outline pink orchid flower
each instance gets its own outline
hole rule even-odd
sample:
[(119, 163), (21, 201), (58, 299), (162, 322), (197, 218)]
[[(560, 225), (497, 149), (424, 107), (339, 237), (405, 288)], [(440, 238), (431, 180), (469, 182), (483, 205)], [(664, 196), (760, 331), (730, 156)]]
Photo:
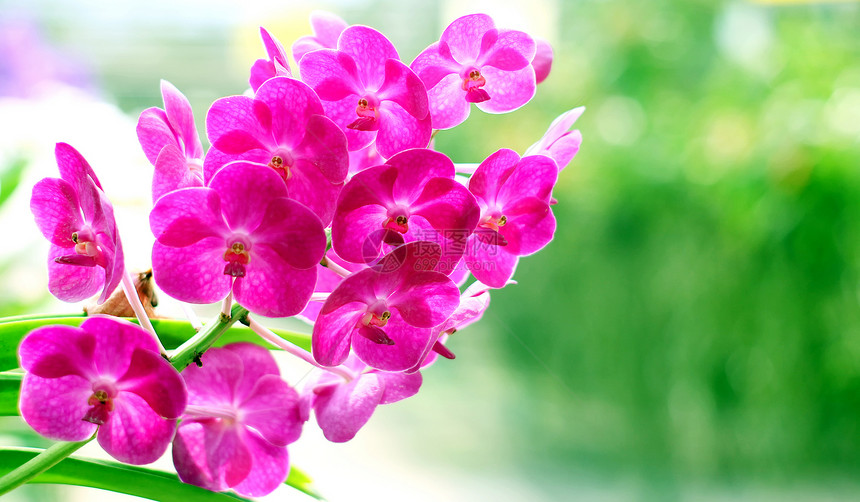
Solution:
[(545, 155), (551, 157), (558, 166), (559, 170), (564, 169), (578, 152), (582, 141), (582, 136), (579, 130), (570, 130), (576, 121), (585, 112), (585, 107), (578, 107), (559, 115), (551, 124), (541, 139), (526, 150), (525, 155)]
[(469, 116), (471, 103), (476, 103), (481, 110), (490, 113), (505, 113), (523, 106), (534, 96), (536, 87), (535, 68), (530, 64), (535, 57), (536, 49), (534, 40), (523, 32), (512, 30), (498, 30), (490, 17), (484, 14), (473, 14), (456, 19), (443, 32), (439, 41), (431, 45), (416, 57), (411, 66), (427, 87), (433, 129), (449, 129), (463, 122)]
[(184, 95), (169, 82), (161, 80), (161, 89), (164, 105), (164, 110), (154, 107), (144, 110), (139, 117), (137, 128), (139, 141), (148, 159), (155, 167), (152, 185), (152, 195), (154, 202), (164, 194), (177, 189), (194, 186), (202, 186), (203, 182), (202, 164), (204, 156), (203, 148), (198, 135), (190, 103)]
[(519, 256), (531, 254), (541, 249), (552, 239), (556, 226), (556, 221), (550, 209), (550, 196), (558, 176), (558, 168), (551, 158), (541, 155), (528, 156), (521, 159), (517, 153), (506, 148), (496, 152), (483, 161), (469, 180), (468, 188), (475, 196), (481, 209), (481, 216), (478, 226), (467, 242), (465, 258), (466, 264), (477, 279), (490, 287), (502, 288), (513, 275)]
[(181, 481), (215, 491), (232, 489), (241, 495), (252, 497), (263, 496), (275, 490), (286, 478), (289, 471), (288, 445), (299, 438), (306, 417), (301, 411), (299, 394), (283, 380), (273, 357), (265, 348), (249, 343), (237, 343), (211, 349), (202, 356), (202, 366), (189, 366), (181, 373), (188, 387), (189, 399), (173, 444), (174, 464)]
[(326, 366), (335, 366), (345, 362), (351, 347), (362, 361), (375, 368), (387, 371), (402, 371), (415, 365), (432, 337), (432, 328), (444, 322), (455, 309), (459, 300), (459, 290), (447, 276), (434, 270), (441, 252), (437, 244), (424, 241), (416, 241), (399, 246), (373, 266), (350, 275), (331, 293), (321, 309), (312, 333), (312, 349), (315, 360)]
[(156, 240), (152, 254), (154, 280), (165, 293), (179, 300), (194, 303), (210, 303), (224, 299), (231, 290), (237, 302), (252, 312), (273, 317), (291, 316), (301, 311), (307, 303), (314, 289), (317, 265), (324, 255), (326, 239), (322, 224), (317, 216), (304, 206), (288, 198), (286, 186), (277, 174), (267, 166), (246, 162), (233, 162), (214, 175), (208, 187), (188, 188), (167, 194), (158, 200), (150, 215), (150, 225)]
[(238, 160), (244, 160), (266, 165), (280, 176), (288, 189), (289, 197), (305, 205), (317, 214), (326, 225), (331, 220), (336, 200), (347, 174), (348, 162), (346, 139), (338, 126), (325, 116), (320, 100), (308, 86), (297, 80), (286, 77), (273, 77), (262, 84), (253, 98), (238, 95), (215, 100), (207, 115), (207, 133), (212, 145), (203, 164), (206, 183), (227, 163)]
[(323, 102), (327, 115), (341, 127), (347, 136), (349, 151), (360, 150), (375, 141), (379, 154), (386, 158), (406, 149), (427, 147), (431, 136), (431, 128), (426, 91), (422, 82), (399, 58), (397, 51), (389, 40), (377, 31), (365, 26), (350, 26), (339, 36), (337, 49), (321, 49), (305, 54), (299, 63), (302, 80), (312, 87)]
[(45, 178), (34, 186), (30, 203), (30, 207), (40, 231), (51, 243), (48, 262), (49, 290), (58, 299), (68, 302), (76, 302), (87, 298), (102, 290), (97, 303), (103, 303), (118, 285), (121, 280), (124, 269), (123, 252), (111, 204), (107, 199), (95, 174), (81, 154), (68, 144), (57, 143), (55, 153), (61, 178)]
[(98, 442), (107, 453), (121, 462), (140, 464), (152, 463), (163, 454), (173, 437), (177, 420), (185, 408), (187, 397), (185, 386), (178, 372), (161, 356), (152, 336), (137, 325), (112, 317), (95, 316), (87, 319), (78, 327), (59, 325), (38, 328), (24, 338), (19, 348), (20, 365), (26, 372), (21, 387), (20, 408), (23, 419), (39, 433), (52, 439), (67, 441), (80, 441), (89, 437), (98, 429)]

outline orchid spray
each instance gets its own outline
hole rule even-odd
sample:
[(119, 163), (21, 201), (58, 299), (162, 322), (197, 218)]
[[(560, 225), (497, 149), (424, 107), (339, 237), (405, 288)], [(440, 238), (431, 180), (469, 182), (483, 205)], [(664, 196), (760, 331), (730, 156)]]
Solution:
[[(250, 91), (216, 100), (204, 117), (210, 149), (203, 148), (188, 99), (170, 83), (162, 80), (163, 108), (151, 107), (140, 115), (136, 132), (145, 156), (154, 165), (149, 224), (156, 241), (151, 253), (152, 274), (128, 274), (113, 208), (96, 175), (81, 153), (63, 142), (55, 148), (60, 177), (43, 179), (33, 187), (31, 207), (38, 229), (48, 241), (49, 291), (61, 301), (77, 302), (96, 296), (98, 305), (124, 292), (135, 322), (113, 316), (130, 310), (103, 306), (88, 317), (0, 321), (3, 336), (18, 336), (18, 368), (3, 367), (5, 380), (19, 382), (18, 411), (35, 432), (59, 442), (44, 451), (20, 451), (21, 467), (8, 469), (0, 481), (0, 495), (35, 478), (58, 463), (84, 465), (86, 474), (69, 481), (158, 499), (158, 489), (215, 497), (225, 490), (240, 498), (267, 495), (284, 482), (313, 495), (306, 478), (291, 466), (287, 446), (299, 439), (311, 416), (330, 442), (350, 441), (370, 419), (376, 407), (417, 395), (423, 380), (422, 371), (441, 357), (454, 360), (455, 332), (482, 318), (493, 290), (512, 284), (518, 260), (549, 245), (556, 228), (553, 189), (561, 172), (579, 150), (582, 135), (570, 129), (583, 108), (563, 113), (523, 156), (504, 147), (477, 164), (459, 164), (432, 145), (434, 131), (453, 128), (467, 119), (473, 104), (485, 113), (508, 113), (528, 103), (552, 66), (552, 48), (523, 32), (498, 27), (485, 13), (457, 18), (409, 65), (382, 33), (365, 26), (351, 26), (333, 14), (316, 13), (310, 18), (314, 33), (291, 44), (297, 66), (291, 69), (285, 45), (261, 27), (263, 54), (249, 69)], [(221, 303), (221, 315), (207, 323), (153, 318), (153, 302), (140, 283), (151, 278), (162, 293), (187, 304)], [(272, 350), (283, 351), (302, 360), (313, 371), (300, 387), (282, 378)], [(118, 463), (93, 462), (69, 456), (93, 437)], [(311, 325), (304, 334), (269, 329), (267, 319), (295, 316)], [(171, 449), (176, 475), (123, 465), (152, 463)], [(120, 487), (116, 475), (136, 478)]]

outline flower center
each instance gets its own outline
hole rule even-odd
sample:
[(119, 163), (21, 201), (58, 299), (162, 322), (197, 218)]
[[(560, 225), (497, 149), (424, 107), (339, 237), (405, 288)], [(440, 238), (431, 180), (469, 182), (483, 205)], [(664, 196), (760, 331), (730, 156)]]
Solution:
[(356, 110), (357, 119), (347, 125), (347, 128), (365, 131), (374, 131), (378, 130), (378, 123), (379, 113), (378, 108), (379, 102), (372, 96), (364, 96), (359, 99)]
[(268, 164), (269, 167), (275, 170), (284, 181), (286, 181), (292, 178), (291, 168), (294, 162), (292, 156), (287, 152), (277, 152), (272, 157)]
[(105, 390), (99, 389), (94, 392), (88, 399), (88, 404), (90, 407), (87, 411), (82, 420), (99, 425), (102, 425), (108, 421), (109, 414), (115, 407), (112, 399)]
[(71, 234), (71, 239), (74, 244), (74, 253), (57, 257), (53, 260), (58, 263), (89, 267), (99, 266), (106, 267), (107, 263), (104, 255), (96, 243), (93, 231), (90, 228), (86, 227)]
[(383, 223), (383, 228), (397, 232), (401, 234), (405, 234), (408, 230), (408, 216), (401, 214), (396, 216), (387, 218)]
[(383, 327), (387, 325), (387, 323), (391, 316), (391, 312), (385, 309), (381, 314), (377, 315), (376, 313), (370, 312), (366, 312), (361, 319), (361, 323), (366, 326), (370, 326)]
[(491, 229), (497, 231), (503, 226), (507, 223), (507, 219), (505, 215), (500, 215), (490, 215), (484, 218), (479, 224), (480, 227)]
[(482, 76), (480, 70), (476, 69), (472, 69), (463, 79), (461, 87), (466, 93), (465, 98), (467, 102), (474, 103), (478, 103), (489, 100), (490, 98), (489, 94), (482, 88), (486, 83), (486, 78)]
[(233, 242), (225, 252), (223, 257), (226, 262), (223, 274), (235, 277), (243, 277), (247, 274), (245, 266), (249, 263), (250, 257), (245, 245), (243, 242), (237, 240)]

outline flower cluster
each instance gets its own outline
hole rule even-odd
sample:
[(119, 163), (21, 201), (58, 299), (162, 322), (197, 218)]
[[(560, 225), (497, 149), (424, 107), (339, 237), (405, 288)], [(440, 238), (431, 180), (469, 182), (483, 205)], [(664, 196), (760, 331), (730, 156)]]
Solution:
[[(510, 284), (520, 257), (538, 252), (552, 240), (556, 225), (552, 193), (559, 174), (579, 149), (581, 135), (569, 130), (582, 108), (563, 114), (525, 155), (502, 148), (476, 166), (457, 164), (430, 144), (434, 131), (453, 128), (467, 119), (473, 105), (488, 113), (508, 113), (527, 103), (552, 66), (552, 48), (523, 32), (498, 28), (488, 15), (476, 14), (457, 19), (409, 65), (402, 61), (390, 40), (371, 27), (350, 25), (330, 14), (312, 15), (313, 35), (299, 38), (291, 48), (299, 68), (291, 70), (284, 46), (265, 29), (260, 29), (266, 56), (250, 67), (250, 92), (215, 100), (205, 117), (208, 152), (202, 146), (188, 100), (172, 85), (162, 81), (163, 108), (149, 108), (140, 115), (136, 135), (154, 168), (150, 228), (156, 239), (152, 252), (153, 279), (160, 289), (175, 300), (195, 304), (223, 302), (225, 314), (234, 300), (250, 313), (246, 323), (262, 337), (317, 367), (300, 393), (283, 380), (270, 353), (259, 345), (237, 344), (207, 351), (180, 374), (161, 356), (157, 340), (137, 326), (107, 317), (92, 317), (79, 328), (55, 326), (33, 331), (20, 346), (21, 365), (27, 372), (21, 395), (21, 414), (40, 433), (56, 439), (81, 440), (98, 428), (98, 439), (107, 452), (122, 462), (147, 463), (162, 455), (172, 440), (174, 462), (181, 480), (215, 491), (230, 489), (252, 497), (272, 492), (290, 470), (286, 446), (297, 439), (312, 410), (327, 439), (337, 442), (351, 440), (380, 404), (389, 404), (417, 394), (423, 380), (420, 371), (441, 357), (455, 358), (445, 343), (454, 332), (478, 320), (489, 305), (490, 291)], [(44, 179), (34, 188), (31, 206), (40, 230), (50, 241), (50, 291), (62, 301), (79, 301), (99, 291), (102, 303), (125, 275), (122, 250), (111, 208), (92, 169), (75, 149), (61, 143), (56, 150), (61, 179)], [(312, 324), (310, 354), (273, 336), (256, 318), (298, 316)]]

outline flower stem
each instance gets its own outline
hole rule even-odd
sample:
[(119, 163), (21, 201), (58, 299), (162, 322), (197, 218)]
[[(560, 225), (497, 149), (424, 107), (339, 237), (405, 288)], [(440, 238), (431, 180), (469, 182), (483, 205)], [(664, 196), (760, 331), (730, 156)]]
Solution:
[(326, 267), (342, 277), (348, 277), (351, 273), (351, 272), (338, 264), (325, 257), (319, 262), (322, 266)]
[(476, 171), (480, 164), (474, 163), (455, 163), (455, 169), (456, 173), (462, 174), (466, 174), (471, 175)]
[(233, 324), (248, 314), (248, 310), (238, 304), (233, 305), (229, 315), (226, 315), (222, 312), (217, 319), (211, 321), (207, 324), (195, 335), (179, 347), (169, 359), (170, 363), (180, 372), (187, 366), (193, 362), (198, 362), (203, 353), (210, 348), (215, 341)]
[(343, 365), (334, 367), (328, 367), (321, 365), (315, 361), (310, 353), (286, 340), (276, 334), (250, 317), (247, 317), (247, 325), (257, 334), (262, 338), (285, 351), (301, 359), (315, 367), (332, 373), (342, 377), (348, 382), (355, 378), (355, 374)]
[(152, 334), (159, 348), (160, 354), (166, 354), (166, 351), (160, 340), (147, 315), (138, 295), (137, 289), (134, 284), (128, 271), (124, 270), (122, 276), (122, 287), (129, 302), (141, 326)]
[(72, 454), (84, 445), (92, 440), (96, 436), (95, 435), (85, 440), (77, 442), (59, 442), (55, 443), (30, 460), (19, 467), (0, 478), (0, 496), (26, 483), (32, 479), (55, 465)]

